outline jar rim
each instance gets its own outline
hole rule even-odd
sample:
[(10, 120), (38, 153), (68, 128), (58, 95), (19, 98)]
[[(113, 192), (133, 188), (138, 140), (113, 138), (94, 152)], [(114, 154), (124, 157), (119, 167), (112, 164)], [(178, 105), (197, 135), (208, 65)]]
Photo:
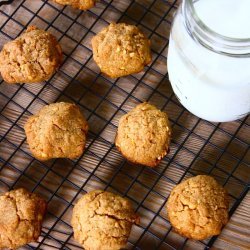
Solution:
[(188, 23), (185, 23), (189, 26), (186, 28), (190, 29), (191, 27), (191, 32), (194, 31), (194, 37), (200, 41), (204, 45), (210, 49), (214, 49), (219, 51), (226, 54), (238, 54), (236, 55), (243, 54), (249, 56), (250, 54), (250, 38), (236, 38), (225, 36), (216, 32), (206, 25), (199, 17), (195, 9), (194, 4), (197, 0), (183, 0), (182, 5), (182, 11), (185, 16), (185, 18)]

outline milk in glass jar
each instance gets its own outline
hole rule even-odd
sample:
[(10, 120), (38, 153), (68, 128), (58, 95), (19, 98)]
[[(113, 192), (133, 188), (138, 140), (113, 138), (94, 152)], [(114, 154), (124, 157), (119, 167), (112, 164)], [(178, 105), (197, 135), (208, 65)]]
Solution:
[(183, 0), (175, 16), (172, 26), (169, 44), (168, 57), (168, 71), (170, 82), (177, 97), (182, 104), (191, 112), (197, 116), (206, 120), (216, 122), (223, 122), (237, 120), (249, 114), (250, 110), (250, 0)]

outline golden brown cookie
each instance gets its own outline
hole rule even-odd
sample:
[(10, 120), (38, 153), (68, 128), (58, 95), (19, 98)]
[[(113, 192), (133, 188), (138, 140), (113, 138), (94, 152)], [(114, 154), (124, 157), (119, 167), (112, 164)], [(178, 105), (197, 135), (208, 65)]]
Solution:
[(140, 30), (136, 26), (123, 23), (112, 23), (105, 28), (95, 36), (93, 37), (92, 41), (93, 53), (93, 57), (102, 72), (108, 76), (114, 78), (124, 76), (142, 71), (145, 65), (149, 64), (151, 60), (150, 42)]
[(133, 223), (139, 223), (139, 217), (135, 214), (130, 202), (126, 199), (112, 193), (100, 190), (96, 190), (84, 195), (77, 203), (74, 208), (71, 222), (73, 229), (75, 239), (87, 250), (98, 250), (102, 249), (109, 250), (117, 250), (122, 248), (126, 245)]
[(42, 223), (46, 210), (47, 205), (45, 201), (36, 194), (30, 193), (26, 190), (21, 188), (6, 193), (0, 196), (0, 249), (6, 248), (15, 249), (22, 246), (26, 244), (37, 240), (40, 234), (41, 230)]
[(218, 184), (214, 178), (204, 175), (198, 175), (198, 176), (190, 178), (177, 185), (172, 191), (167, 203), (167, 209), (168, 217), (172, 225), (179, 234), (192, 239), (201, 240), (220, 234), (222, 228), (228, 221), (228, 217), (229, 197), (223, 187)]
[(94, 7), (96, 0), (55, 0), (53, 1), (59, 4), (65, 5), (69, 5), (75, 8), (77, 8), (83, 10), (87, 10), (93, 7)]
[(71, 159), (79, 157), (83, 152), (85, 147), (88, 128), (87, 122), (81, 113), (79, 108), (75, 104), (60, 102), (44, 106), (37, 114), (30, 117), (24, 127), (30, 149), (34, 156), (36, 158), (40, 160), (47, 160), (53, 158), (71, 158)]
[(5, 44), (0, 54), (0, 70), (2, 77), (6, 82), (11, 83), (31, 83), (40, 82), (49, 79), (59, 66), (62, 61), (62, 53), (61, 48), (57, 41), (55, 37), (48, 32), (39, 29), (34, 26), (29, 26), (27, 30), (20, 36), (16, 39)]
[(126, 159), (127, 158), (130, 162), (147, 166), (152, 167), (156, 166), (167, 153), (169, 149), (170, 139), (171, 135), (171, 131), (169, 121), (166, 113), (159, 110), (154, 106), (148, 103), (142, 103), (137, 106), (127, 114), (121, 117), (118, 127), (115, 143), (118, 149)]

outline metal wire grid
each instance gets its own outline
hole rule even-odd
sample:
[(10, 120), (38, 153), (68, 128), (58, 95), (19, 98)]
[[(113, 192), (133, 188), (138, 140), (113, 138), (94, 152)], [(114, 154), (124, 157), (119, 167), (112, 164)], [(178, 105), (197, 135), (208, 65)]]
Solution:
[[(212, 174), (229, 190), (231, 201), (231, 216), (249, 190), (249, 146), (250, 138), (249, 117), (229, 125), (206, 122), (191, 115), (180, 105), (169, 86), (166, 68), (166, 54), (168, 43), (167, 39), (173, 12), (177, 8), (176, 1), (149, 0), (145, 1), (111, 1), (105, 0), (98, 3), (96, 8), (83, 12), (60, 6), (50, 1), (18, 1), (13, 2), (11, 7), (0, 7), (0, 39), (2, 44), (8, 40), (12, 40), (26, 29), (28, 25), (33, 24), (52, 32), (63, 46), (64, 56), (64, 63), (57, 73), (45, 84), (27, 85), (8, 85), (2, 81), (0, 85), (1, 102), (0, 177), (0, 190), (8, 190), (16, 187), (23, 186), (44, 196), (49, 203), (48, 218), (45, 222), (39, 242), (26, 246), (32, 249), (80, 249), (79, 245), (73, 240), (70, 219), (72, 204), (84, 193), (97, 187), (113, 191), (129, 198), (142, 218), (140, 225), (134, 227), (127, 247), (141, 249), (183, 249), (191, 245), (201, 249), (211, 247), (216, 238), (195, 243), (181, 237), (174, 233), (166, 217), (164, 206), (172, 187), (188, 176), (203, 173)], [(82, 109), (90, 124), (90, 129), (86, 151), (78, 160), (53, 160), (45, 163), (34, 159), (27, 148), (23, 127), (27, 117), (35, 112), (43, 105), (62, 100), (77, 103)], [(170, 153), (157, 168), (153, 169), (129, 165), (115, 149), (113, 142), (119, 118), (132, 107), (145, 100), (155, 104), (169, 114), (174, 133)], [(93, 35), (111, 21), (124, 21), (138, 25), (152, 39), (153, 63), (142, 73), (124, 78), (112, 80), (101, 75), (93, 62), (89, 41)], [(71, 32), (76, 25), (82, 32)], [(25, 19), (23, 15), (24, 11), (29, 18)], [(54, 14), (49, 17), (48, 12)], [(80, 58), (79, 54), (86, 56)]]

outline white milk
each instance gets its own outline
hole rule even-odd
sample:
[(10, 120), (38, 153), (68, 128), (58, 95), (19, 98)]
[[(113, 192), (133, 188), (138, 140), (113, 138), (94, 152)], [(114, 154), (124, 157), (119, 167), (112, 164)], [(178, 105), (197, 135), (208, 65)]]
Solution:
[(237, 38), (250, 38), (250, 0), (200, 0), (195, 3), (194, 6), (198, 16), (208, 27), (217, 33), (228, 37)]
[[(168, 68), (169, 78), (174, 91), (179, 100), (187, 109), (199, 117), (211, 121), (220, 122), (236, 120), (245, 116), (250, 112), (250, 55), (243, 57), (234, 57), (218, 53), (206, 48), (197, 41), (193, 39), (186, 29), (184, 14), (180, 10), (176, 14), (171, 33), (168, 55)], [(250, 0), (200, 0), (195, 2), (194, 7), (198, 16), (204, 23), (208, 27), (221, 35), (233, 38), (250, 38)]]

